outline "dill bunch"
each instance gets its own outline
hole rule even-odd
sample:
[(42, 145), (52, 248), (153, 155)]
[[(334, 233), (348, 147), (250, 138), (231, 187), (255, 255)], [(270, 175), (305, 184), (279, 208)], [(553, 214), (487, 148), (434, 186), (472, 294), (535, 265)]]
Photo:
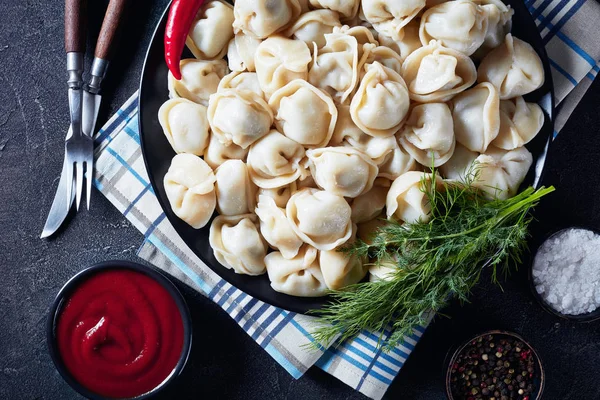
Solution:
[(492, 280), (497, 284), (499, 274), (508, 275), (511, 265), (517, 265), (527, 245), (528, 227), (531, 220), (528, 211), (545, 195), (553, 191), (554, 187), (535, 189), (529, 187), (514, 197), (504, 200), (487, 200), (481, 191), (472, 185), (477, 177), (477, 171), (473, 170), (466, 175), (464, 182), (452, 182), (436, 183), (436, 173), (430, 181), (422, 180), (421, 185), (431, 208), (431, 217), (427, 223), (400, 224), (390, 221), (376, 231), (369, 242), (358, 240), (341, 250), (349, 256), (368, 257), (376, 265), (394, 267), (389, 280), (359, 283), (331, 293), (332, 302), (314, 313), (318, 315), (320, 323), (312, 333), (318, 343), (340, 342), (355, 336), (363, 329), (383, 332), (391, 327), (391, 332), (387, 338), (380, 337), (379, 345), (389, 350), (401, 342), (404, 336), (412, 333), (414, 328), (427, 322), (433, 313), (437, 313), (454, 296), (466, 302), (469, 294), (478, 281), (484, 267), (492, 268)]

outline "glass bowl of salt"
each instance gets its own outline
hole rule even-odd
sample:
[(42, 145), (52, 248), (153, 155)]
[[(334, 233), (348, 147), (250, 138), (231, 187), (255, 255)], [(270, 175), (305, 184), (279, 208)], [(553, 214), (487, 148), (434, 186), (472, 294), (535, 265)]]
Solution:
[(588, 322), (600, 320), (600, 234), (598, 230), (585, 227), (572, 227), (557, 231), (548, 236), (535, 251), (529, 271), (529, 280), (533, 294), (542, 308), (552, 314), (561, 318), (579, 322)]

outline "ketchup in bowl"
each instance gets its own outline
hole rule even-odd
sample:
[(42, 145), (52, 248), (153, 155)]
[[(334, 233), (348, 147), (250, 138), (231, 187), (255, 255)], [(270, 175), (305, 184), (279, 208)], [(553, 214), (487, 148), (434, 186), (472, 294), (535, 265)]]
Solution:
[[(69, 375), (67, 381), (73, 380), (87, 392), (110, 398), (132, 398), (151, 392), (181, 370), (189, 352), (190, 340), (189, 323), (185, 324), (182, 313), (189, 319), (187, 309), (182, 310), (183, 300), (173, 285), (161, 275), (140, 265), (120, 267), (110, 263), (85, 270), (66, 284), (59, 295), (52, 320), (52, 342), (50, 346), (60, 373)], [(169, 284), (159, 281), (158, 276)], [(76, 384), (72, 386), (82, 392)]]

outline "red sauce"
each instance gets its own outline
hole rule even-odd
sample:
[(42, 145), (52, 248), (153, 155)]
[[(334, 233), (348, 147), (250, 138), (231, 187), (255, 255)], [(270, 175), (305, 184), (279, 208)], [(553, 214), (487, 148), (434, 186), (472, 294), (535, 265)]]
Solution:
[(94, 274), (80, 284), (68, 299), (58, 318), (56, 333), (59, 351), (66, 368), (78, 382), (91, 391), (103, 396), (120, 398), (137, 396), (149, 392), (165, 380), (174, 369), (182, 353), (184, 334), (182, 317), (174, 300), (168, 291), (153, 279), (139, 272), (118, 269), (104, 271)]

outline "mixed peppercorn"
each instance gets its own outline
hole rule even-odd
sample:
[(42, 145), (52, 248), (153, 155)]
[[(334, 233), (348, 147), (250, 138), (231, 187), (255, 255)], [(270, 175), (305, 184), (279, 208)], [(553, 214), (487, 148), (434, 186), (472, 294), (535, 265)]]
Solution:
[(491, 400), (534, 400), (536, 396), (532, 395), (537, 388), (535, 383), (539, 375), (534, 354), (530, 347), (520, 340), (511, 336), (498, 334), (490, 334), (478, 337), (465, 346), (455, 358), (451, 366), (450, 383), (451, 392), (454, 400), (476, 400), (480, 399)]

